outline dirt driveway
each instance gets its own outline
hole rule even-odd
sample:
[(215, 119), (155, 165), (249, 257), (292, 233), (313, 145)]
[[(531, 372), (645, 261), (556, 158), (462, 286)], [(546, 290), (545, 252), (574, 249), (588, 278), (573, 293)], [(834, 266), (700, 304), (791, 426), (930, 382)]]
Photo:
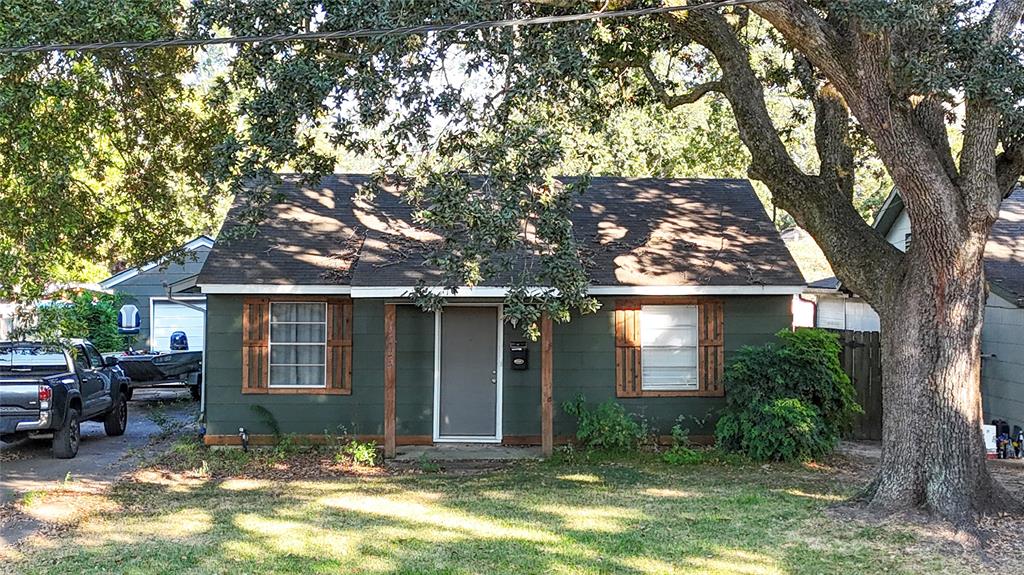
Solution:
[(81, 429), (82, 439), (78, 455), (74, 459), (60, 460), (52, 457), (49, 440), (27, 440), (11, 444), (0, 444), (0, 524), (3, 528), (0, 537), (0, 548), (35, 531), (35, 522), (22, 518), (13, 517), (1, 512), (20, 498), (30, 497), (35, 493), (73, 486), (84, 492), (104, 491), (125, 472), (133, 469), (140, 459), (167, 444), (174, 437), (193, 429), (199, 405), (192, 401), (187, 390), (177, 389), (138, 390), (129, 404), (129, 425), (122, 437), (107, 437), (104, 433), (102, 423), (84, 422)]

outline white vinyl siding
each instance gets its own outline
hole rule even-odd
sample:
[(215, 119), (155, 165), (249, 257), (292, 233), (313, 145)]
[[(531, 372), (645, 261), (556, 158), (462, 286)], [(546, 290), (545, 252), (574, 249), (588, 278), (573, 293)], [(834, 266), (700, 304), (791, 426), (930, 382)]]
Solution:
[(641, 338), (642, 390), (649, 391), (697, 390), (699, 386), (698, 371), (698, 307), (694, 305), (643, 305), (641, 309)]
[(270, 302), (269, 370), (269, 387), (289, 387), (293, 388), (326, 387), (327, 304), (319, 302), (308, 303), (302, 302)]

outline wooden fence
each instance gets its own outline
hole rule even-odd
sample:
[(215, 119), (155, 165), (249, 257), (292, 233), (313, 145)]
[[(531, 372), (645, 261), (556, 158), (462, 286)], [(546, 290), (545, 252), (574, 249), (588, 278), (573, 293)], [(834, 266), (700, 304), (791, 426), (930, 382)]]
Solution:
[(844, 370), (851, 379), (856, 391), (856, 399), (865, 413), (856, 418), (851, 438), (865, 440), (880, 440), (882, 425), (882, 376), (879, 332), (869, 332), (830, 330), (839, 335), (842, 348), (840, 360)]

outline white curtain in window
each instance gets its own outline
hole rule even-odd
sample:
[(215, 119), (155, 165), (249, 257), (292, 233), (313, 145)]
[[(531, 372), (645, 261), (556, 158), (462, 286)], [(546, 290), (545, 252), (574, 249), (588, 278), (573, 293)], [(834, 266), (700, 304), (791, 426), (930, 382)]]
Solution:
[(325, 373), (326, 341), (326, 303), (282, 303), (272, 302), (270, 308), (270, 386), (305, 387), (322, 387), (326, 386)]

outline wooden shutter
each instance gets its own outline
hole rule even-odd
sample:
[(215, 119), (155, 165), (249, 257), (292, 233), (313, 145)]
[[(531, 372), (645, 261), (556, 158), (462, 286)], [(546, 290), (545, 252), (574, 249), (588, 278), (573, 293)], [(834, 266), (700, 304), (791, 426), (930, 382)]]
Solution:
[(243, 334), (242, 351), (242, 393), (268, 393), (269, 347), (269, 300), (265, 298), (246, 298), (243, 303), (243, 313), (242, 330)]
[(640, 397), (642, 393), (641, 382), (640, 313), (640, 306), (638, 302), (627, 300), (616, 301), (615, 320), (616, 350), (615, 362), (616, 366), (616, 397)]
[(329, 299), (328, 304), (327, 370), (328, 378), (327, 384), (329, 393), (340, 394), (351, 394), (352, 364), (352, 300), (347, 299)]
[(699, 328), (698, 355), (699, 383), (702, 395), (713, 396), (724, 396), (724, 316), (723, 305), (720, 300), (703, 300), (699, 305), (699, 316), (698, 320)]

